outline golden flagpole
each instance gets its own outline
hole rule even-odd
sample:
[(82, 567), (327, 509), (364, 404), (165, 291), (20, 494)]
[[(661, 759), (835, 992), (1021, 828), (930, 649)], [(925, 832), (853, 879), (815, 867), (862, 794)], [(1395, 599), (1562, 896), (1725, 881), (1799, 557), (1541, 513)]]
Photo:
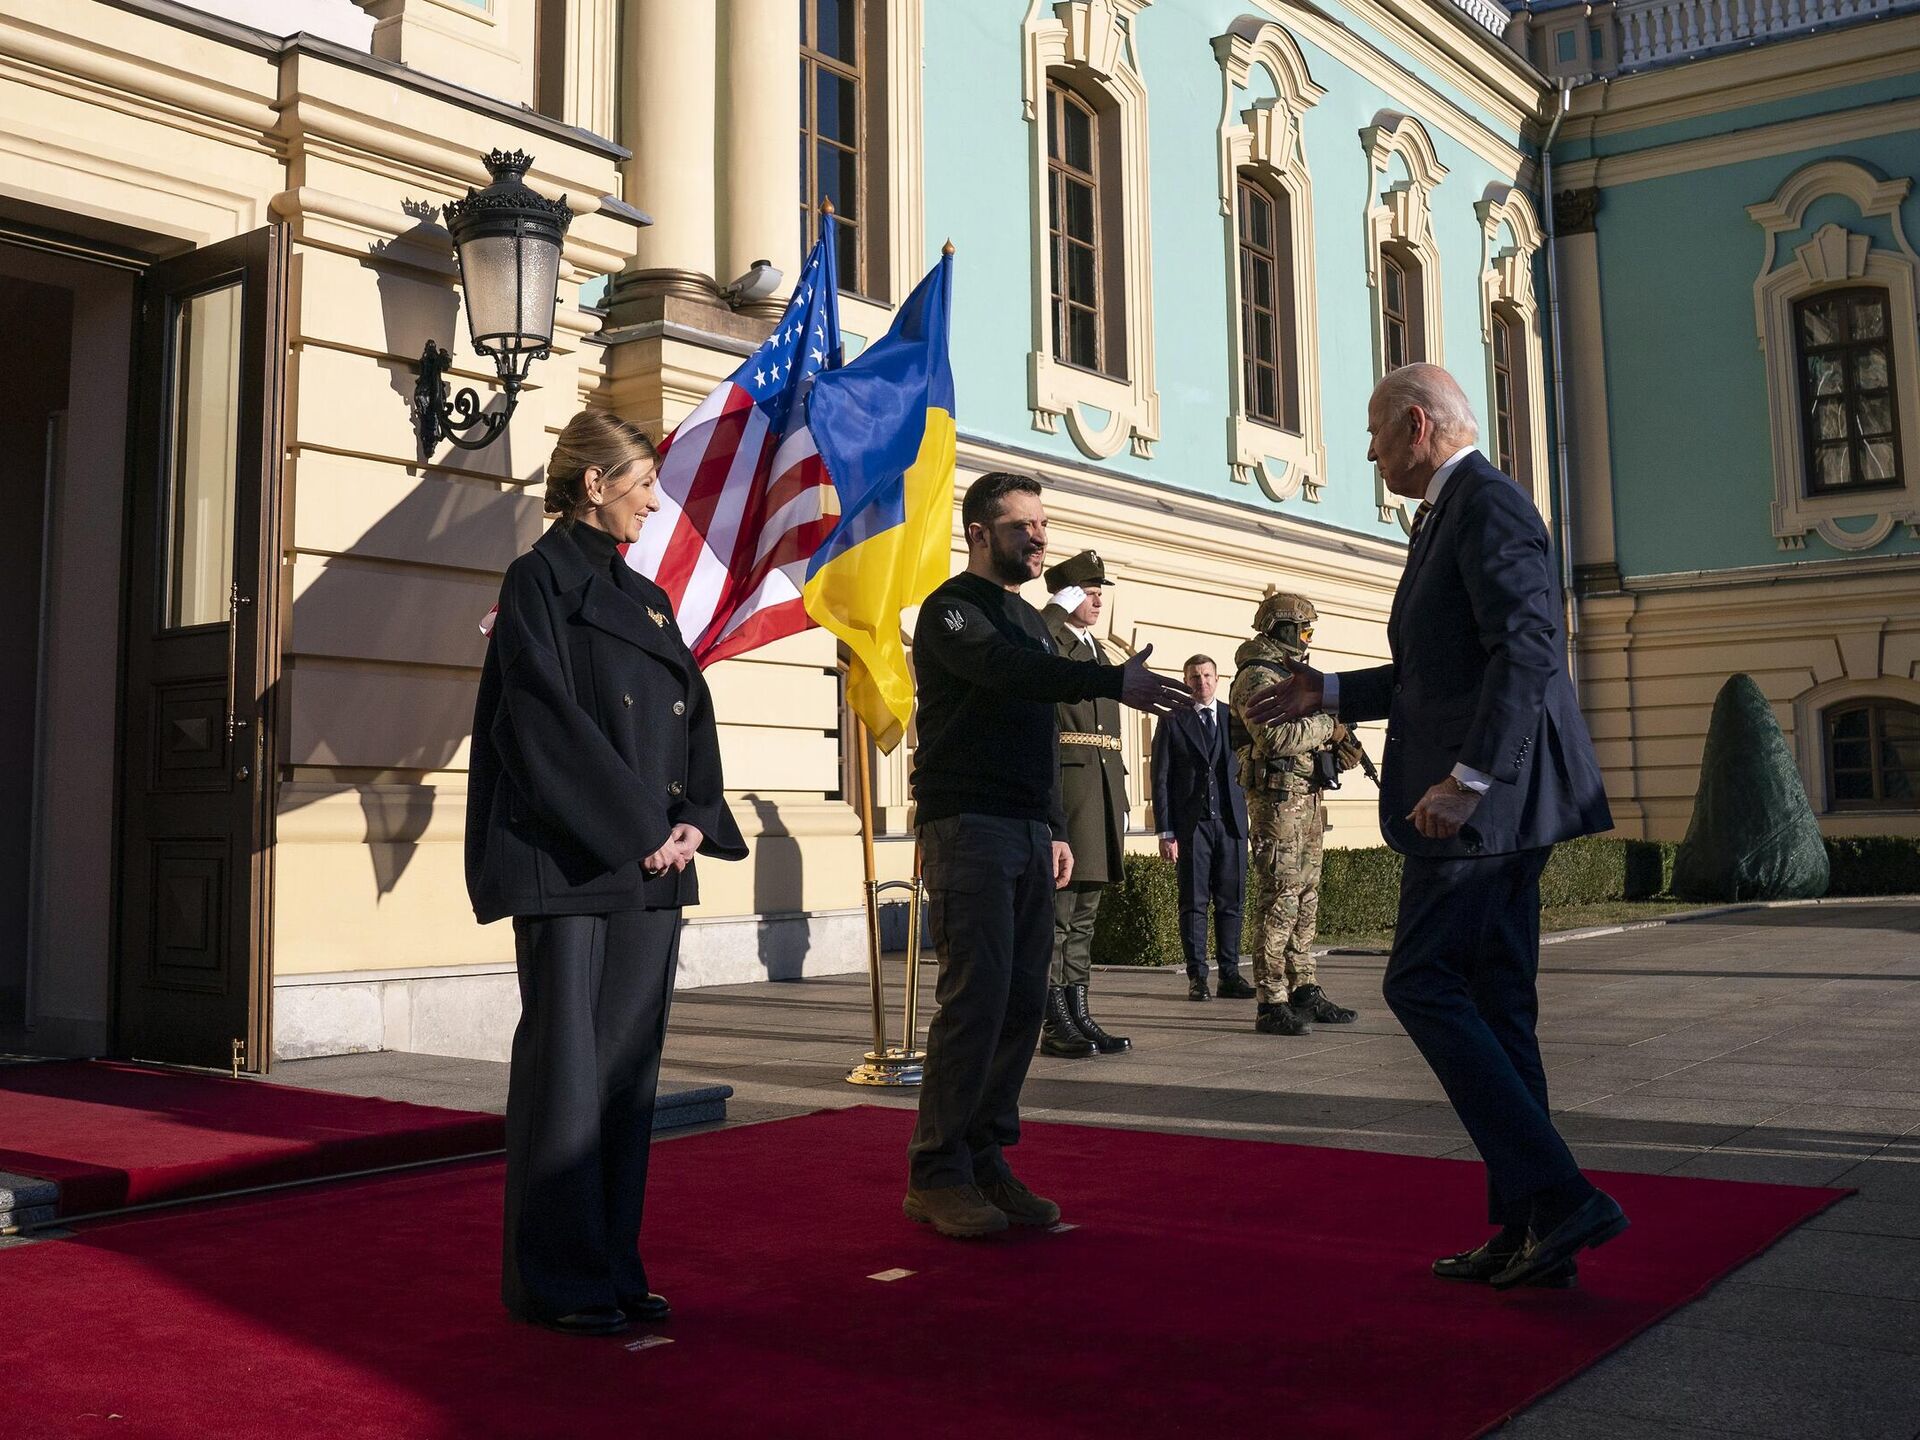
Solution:
[[(915, 873), (909, 880), (878, 881), (875, 854), (869, 731), (856, 712), (852, 717), (856, 752), (855, 775), (856, 804), (860, 820), (863, 850), (873, 1047), (846, 1075), (848, 1083), (867, 1086), (902, 1087), (922, 1083), (925, 1053), (916, 1048), (918, 970), (923, 882), (918, 878), (917, 847)], [(895, 889), (907, 890), (909, 907), (902, 1044), (896, 1047), (887, 1044), (882, 941), (879, 920), (880, 895)]]

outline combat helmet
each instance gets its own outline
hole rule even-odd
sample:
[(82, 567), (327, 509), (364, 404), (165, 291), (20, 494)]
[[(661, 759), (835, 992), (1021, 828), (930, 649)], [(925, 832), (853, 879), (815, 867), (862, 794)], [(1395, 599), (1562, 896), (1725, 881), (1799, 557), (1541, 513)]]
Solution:
[(1272, 639), (1293, 658), (1304, 658), (1308, 652), (1312, 628), (1318, 613), (1311, 602), (1303, 596), (1270, 588), (1258, 607), (1254, 619), (1254, 627), (1257, 632)]

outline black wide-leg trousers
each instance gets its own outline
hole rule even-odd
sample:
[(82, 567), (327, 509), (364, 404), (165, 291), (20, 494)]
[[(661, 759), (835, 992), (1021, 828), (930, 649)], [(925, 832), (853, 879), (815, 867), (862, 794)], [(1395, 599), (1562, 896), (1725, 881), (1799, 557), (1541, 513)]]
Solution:
[(650, 1289), (638, 1249), (657, 1083), (678, 946), (681, 911), (671, 908), (590, 915), (516, 917), (514, 922), (522, 1013), (514, 1035), (506, 1123), (507, 1144), (502, 1296), (508, 1310), (521, 1317), (555, 1317), (644, 1297)]
[(1044, 823), (965, 813), (919, 826), (931, 934), (938, 956), (937, 1012), (929, 1027), (917, 1122), (909, 1147), (909, 1182), (917, 1190), (993, 1182), (1010, 1174), (1001, 1152), (1019, 1140), (1018, 1101), (1041, 1028), (1054, 938), (1052, 837)]
[(1550, 1119), (1546, 1076), (1535, 1033), (1538, 1012), (1539, 882), (1551, 848), (1509, 854), (1455, 859), (1405, 858), (1394, 946), (1383, 981), (1384, 998), (1439, 1080), (1488, 1169), (1490, 1223), (1505, 1225), (1527, 1224), (1534, 1196), (1579, 1175), (1577, 1164)]

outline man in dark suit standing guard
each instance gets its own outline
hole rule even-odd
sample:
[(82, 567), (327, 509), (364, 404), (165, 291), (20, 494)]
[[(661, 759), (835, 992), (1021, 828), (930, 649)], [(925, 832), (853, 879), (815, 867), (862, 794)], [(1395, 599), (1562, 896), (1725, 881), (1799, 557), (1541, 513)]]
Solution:
[[(1072, 878), (1054, 897), (1054, 948), (1048, 1004), (1040, 1044), (1041, 1054), (1069, 1058), (1118, 1053), (1130, 1049), (1130, 1039), (1106, 1032), (1090, 1014), (1091, 949), (1100, 900), (1107, 885), (1121, 879), (1128, 805), (1120, 735), (1120, 702), (1097, 696), (1057, 705), (1059, 788), (1074, 862)], [(1087, 549), (1048, 569), (1043, 576), (1051, 597), (1042, 614), (1058, 653), (1067, 659), (1113, 664), (1096, 633), (1108, 581), (1099, 554)]]
[(1248, 815), (1229, 728), (1234, 724), (1229, 708), (1217, 700), (1218, 670), (1213, 658), (1197, 654), (1186, 661), (1182, 675), (1196, 699), (1192, 706), (1179, 708), (1156, 728), (1152, 754), (1153, 803), (1162, 857), (1175, 861), (1179, 889), (1180, 931), (1192, 1001), (1209, 1000), (1207, 947), (1208, 911), (1212, 909), (1214, 947), (1219, 973), (1217, 992), (1222, 998), (1252, 998), (1256, 992), (1238, 972), (1247, 865)]
[(1388, 720), (1379, 815), (1387, 841), (1405, 857), (1395, 938), (1383, 985), (1385, 998), (1434, 1071), (1487, 1166), (1493, 1237), (1474, 1249), (1435, 1261), (1436, 1275), (1500, 1287), (1572, 1284), (1577, 1252), (1610, 1241), (1628, 1226), (1621, 1207), (1584, 1177), (1553, 1124), (1536, 1036), (1539, 882), (1553, 843), (1612, 827), (1600, 775), (1567, 668), (1558, 588), (1547, 530), (1528, 496), (1473, 447), (1477, 426), (1461, 386), (1437, 366), (1416, 363), (1388, 373), (1369, 400), (1370, 457), (1393, 494), (1420, 500), (1388, 624), (1389, 664), (1327, 676), (1303, 664), (1248, 703), (1249, 719), (1264, 723), (1332, 709), (1347, 721)]

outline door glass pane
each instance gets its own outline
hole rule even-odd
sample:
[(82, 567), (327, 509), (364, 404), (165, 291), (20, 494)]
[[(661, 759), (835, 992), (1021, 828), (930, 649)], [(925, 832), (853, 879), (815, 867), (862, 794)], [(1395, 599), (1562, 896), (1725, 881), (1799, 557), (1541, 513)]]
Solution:
[(169, 629), (227, 621), (229, 609), (237, 468), (241, 288), (238, 282), (188, 298), (178, 306), (171, 335), (167, 504), (165, 624)]

